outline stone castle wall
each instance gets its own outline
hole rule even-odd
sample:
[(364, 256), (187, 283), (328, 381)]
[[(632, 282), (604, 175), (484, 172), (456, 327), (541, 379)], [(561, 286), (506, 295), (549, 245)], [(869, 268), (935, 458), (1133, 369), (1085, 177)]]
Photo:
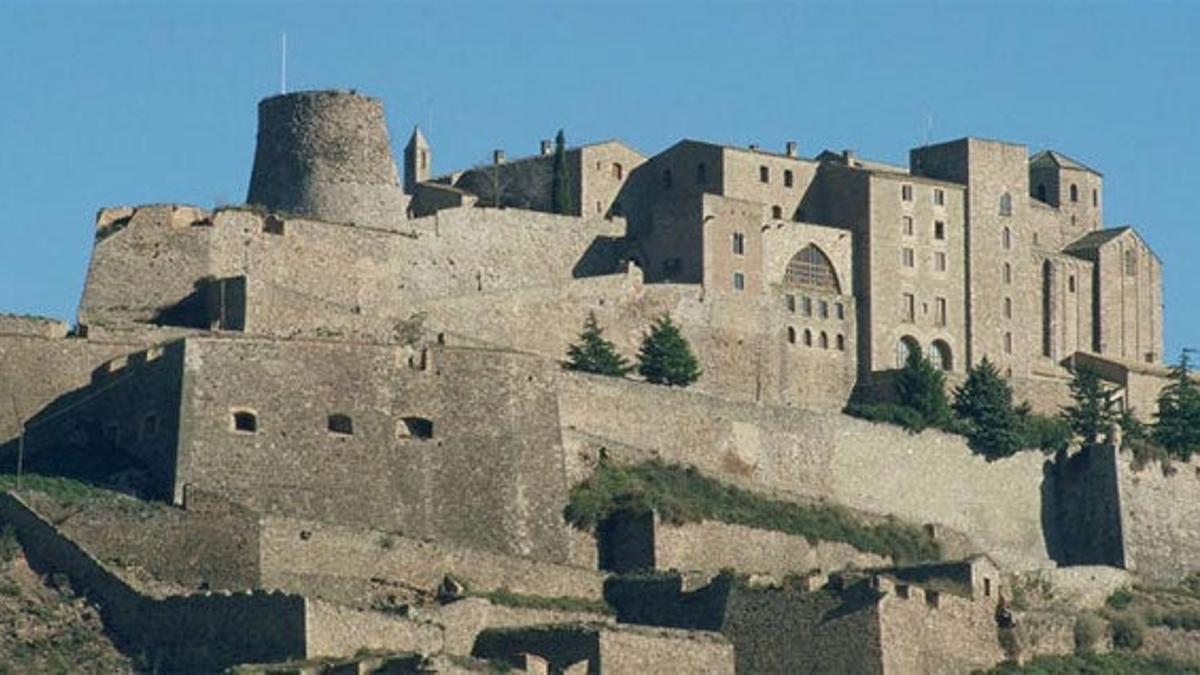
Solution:
[(596, 571), (547, 563), (431, 541), (422, 541), (378, 531), (267, 516), (262, 522), (261, 561), (263, 586), (321, 595), (322, 586), (353, 585), (373, 579), (387, 579), (423, 589), (435, 589), (447, 573), (466, 583), (471, 590), (492, 591), (504, 588), (519, 594), (570, 597), (597, 600), (601, 598), (604, 575)]
[(746, 486), (823, 499), (874, 514), (891, 514), (913, 523), (936, 523), (971, 536), (979, 551), (985, 550), (1005, 567), (1030, 568), (1049, 562), (1043, 532), (1043, 459), (1032, 452), (990, 464), (971, 452), (961, 437), (930, 431), (914, 436), (897, 427), (867, 422), (832, 413), (738, 403), (693, 392), (590, 376), (569, 375), (562, 378), (560, 407), (564, 429), (581, 434), (587, 440), (571, 437), (567, 453), (580, 453), (588, 443), (642, 449), (671, 462), (693, 464), (707, 474)]
[(1168, 467), (1152, 462), (1140, 470), (1133, 470), (1131, 453), (1123, 452), (1110, 460), (1111, 450), (1106, 450), (1102, 456), (1105, 463), (1115, 462), (1121, 509), (1121, 530), (1124, 546), (1125, 566), (1139, 577), (1162, 583), (1171, 583), (1200, 570), (1200, 533), (1194, 525), (1200, 517), (1200, 459), (1194, 457), (1188, 462), (1172, 461)]
[(902, 592), (899, 587), (889, 589), (881, 599), (877, 608), (883, 659), (883, 672), (945, 674), (971, 672), (992, 667), (1006, 658), (998, 638), (994, 603), (908, 585)]

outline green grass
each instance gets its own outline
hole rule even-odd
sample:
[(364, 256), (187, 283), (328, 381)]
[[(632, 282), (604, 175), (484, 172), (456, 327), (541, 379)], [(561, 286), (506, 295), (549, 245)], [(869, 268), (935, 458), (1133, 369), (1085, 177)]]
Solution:
[(1022, 666), (1006, 663), (984, 672), (988, 675), (1103, 675), (1107, 674), (1118, 675), (1200, 675), (1200, 666), (1177, 661), (1163, 656), (1152, 656), (1115, 652), (1099, 655), (1095, 654), (1047, 657), (1039, 657)]
[(602, 462), (589, 479), (573, 488), (564, 515), (567, 521), (579, 529), (593, 530), (597, 524), (615, 513), (626, 511), (638, 512), (657, 511), (664, 521), (675, 524), (710, 520), (782, 532), (804, 537), (811, 542), (826, 541), (843, 542), (859, 550), (893, 558), (898, 564), (940, 559), (941, 552), (937, 543), (921, 528), (894, 520), (868, 526), (845, 508), (822, 504), (807, 505), (773, 499), (703, 476), (696, 469), (652, 461), (634, 466), (616, 466)]
[(539, 596), (515, 593), (505, 588), (501, 588), (493, 591), (477, 591), (469, 590), (466, 595), (486, 599), (494, 604), (513, 607), (571, 612), (583, 612), (610, 615), (614, 613), (613, 609), (603, 601), (567, 596)]
[[(21, 491), (33, 491), (42, 492), (63, 506), (119, 500), (127, 498), (119, 493), (69, 478), (28, 473), (21, 475), (20, 486)], [(7, 473), (0, 473), (0, 491), (17, 490), (17, 478), (15, 474)]]

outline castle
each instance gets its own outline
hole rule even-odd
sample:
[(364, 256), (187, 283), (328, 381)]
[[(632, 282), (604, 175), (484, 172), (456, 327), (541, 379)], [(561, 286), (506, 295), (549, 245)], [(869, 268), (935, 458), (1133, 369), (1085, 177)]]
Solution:
[[(907, 169), (830, 151), (805, 159), (791, 142), (779, 153), (686, 140), (650, 158), (616, 140), (562, 149), (566, 180), (555, 180), (555, 147), (543, 140), (538, 154), (435, 177), (431, 144), (414, 129), (398, 172), (380, 101), (352, 92), (320, 91), (273, 96), (260, 102), (257, 146), (246, 205), (215, 208), (162, 205), (102, 208), (76, 327), (27, 317), (0, 316), (0, 394), (14, 402), (0, 409), (0, 448), (26, 466), (52, 468), (65, 456), (108, 459), (132, 492), (182, 508), (188, 528), (141, 525), (155, 547), (54, 528), (18, 499), (0, 505), (53, 566), (85, 566), (113, 603), (133, 592), (91, 569), (106, 551), (182, 583), (240, 589), (277, 588), (304, 597), (263, 600), (309, 627), (241, 660), (351, 653), (362, 647), (432, 650), (418, 627), (319, 603), (359, 595), (381, 578), (437, 580), (433, 568), (510, 589), (555, 586), (589, 598), (601, 595), (600, 542), (562, 522), (569, 492), (605, 458), (681, 462), (729, 483), (802, 501), (814, 499), (922, 526), (968, 560), (950, 573), (968, 580), (958, 595), (911, 588), (900, 569), (841, 586), (833, 600), (711, 586), (725, 612), (618, 607), (620, 621), (670, 627), (641, 634), (619, 624), (529, 629), (513, 617), (448, 645), (455, 619), (440, 615), (446, 653), (591, 663), (592, 672), (639, 672), (656, 651), (701, 670), (763, 672), (829, 667), (867, 672), (960, 672), (1000, 661), (993, 618), (1001, 574), (1065, 565), (1108, 565), (1154, 580), (1178, 580), (1200, 565), (1186, 522), (1200, 514), (1194, 475), (1139, 475), (1116, 447), (1053, 470), (1029, 453), (988, 465), (948, 433), (909, 434), (838, 414), (849, 400), (889, 397), (889, 376), (919, 347), (955, 381), (985, 357), (999, 365), (1020, 398), (1051, 412), (1066, 401), (1070, 365), (1094, 365), (1129, 410), (1147, 418), (1164, 383), (1161, 262), (1133, 229), (1104, 227), (1102, 174), (1058, 152), (971, 138), (913, 149)], [(746, 558), (736, 544), (761, 535), (714, 526), (681, 535), (654, 521), (629, 531), (654, 554), (632, 567), (788, 572), (803, 558), (826, 570), (849, 564), (883, 569), (894, 562), (855, 551), (762, 535), (760, 558)], [(566, 372), (559, 363), (590, 311), (621, 350), (631, 355), (652, 319), (669, 313), (697, 351), (704, 377), (686, 390)], [(850, 612), (876, 646), (865, 653), (816, 618), (850, 596), (870, 613)], [(783, 612), (811, 632), (742, 653)], [(401, 542), (375, 556), (409, 556), (383, 573), (355, 548), (380, 532)], [(944, 606), (919, 636), (903, 632), (914, 615)], [(668, 607), (694, 589), (654, 587)], [(237, 545), (214, 545), (211, 532), (237, 532)], [(372, 639), (359, 643), (342, 628), (349, 620)], [(811, 638), (811, 651), (788, 652), (786, 642)], [(953, 635), (968, 653), (949, 653), (943, 643)], [(189, 546), (218, 552), (172, 557)]]

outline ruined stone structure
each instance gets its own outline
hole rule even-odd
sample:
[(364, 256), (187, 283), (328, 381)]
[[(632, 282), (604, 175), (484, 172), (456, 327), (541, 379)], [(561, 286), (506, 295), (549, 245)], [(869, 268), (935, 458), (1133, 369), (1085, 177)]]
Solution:
[[(362, 647), (492, 659), (540, 672), (965, 672), (1003, 659), (994, 621), (1001, 574), (1065, 564), (1108, 564), (1157, 581), (1175, 580), (1200, 567), (1200, 549), (1174, 496), (1195, 494), (1193, 466), (1162, 476), (1134, 472), (1125, 452), (1101, 450), (1059, 466), (1028, 453), (991, 464), (972, 454), (961, 437), (931, 431), (916, 435), (839, 414), (852, 395), (887, 397), (889, 376), (919, 346), (955, 380), (985, 357), (1001, 365), (1020, 397), (1047, 411), (1065, 402), (1068, 364), (1088, 362), (1145, 418), (1163, 383), (1161, 263), (1132, 229), (1104, 226), (1101, 175), (1058, 152), (972, 138), (912, 150), (908, 168), (873, 162), (843, 151), (802, 158), (793, 142), (781, 153), (685, 140), (650, 158), (616, 140), (566, 149), (570, 213), (552, 213), (553, 156), (548, 141), (533, 155), (436, 176), (430, 140), (414, 128), (398, 175), (381, 102), (352, 92), (303, 92), (264, 99), (247, 205), (210, 210), (176, 204), (105, 208), (97, 215), (95, 241), (76, 324), (0, 315), (0, 452), (28, 470), (108, 465), (117, 487), (172, 506), (136, 527), (83, 511), (53, 526), (17, 501), (0, 505), (50, 569), (92, 580), (98, 601), (115, 603), (124, 631), (143, 629), (122, 607), (201, 607), (202, 630), (223, 636), (219, 616), (287, 614), (267, 644), (216, 655), (179, 651), (170, 658), (215, 663), (353, 654)], [(709, 477), (781, 499), (839, 504), (871, 522), (894, 518), (928, 529), (948, 556), (989, 555), (916, 573), (842, 542), (816, 541), (724, 523), (634, 522), (614, 541), (573, 530), (562, 520), (569, 493), (603, 458), (620, 463), (652, 459), (693, 466)], [(398, 623), (399, 596), (424, 598), (445, 574), (448, 586), (600, 601), (605, 574), (646, 568), (725, 569), (785, 576), (824, 570), (801, 585), (637, 586), (661, 606), (617, 606), (619, 620), (452, 597), (436, 609), (409, 607)], [(704, 376), (686, 390), (562, 371), (560, 362), (590, 311), (622, 353), (633, 356), (649, 323), (668, 312), (695, 349)], [(276, 589), (288, 593), (149, 601), (99, 567), (120, 559), (187, 588)], [(874, 571), (827, 582), (827, 572), (847, 565)], [(629, 628), (627, 621), (707, 632)]]

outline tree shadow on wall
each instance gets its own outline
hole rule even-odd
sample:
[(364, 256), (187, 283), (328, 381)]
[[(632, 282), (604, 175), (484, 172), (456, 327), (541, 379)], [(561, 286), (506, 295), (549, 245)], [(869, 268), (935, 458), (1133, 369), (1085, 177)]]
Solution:
[(1041, 503), (1040, 518), (1042, 532), (1047, 555), (1058, 564), (1067, 564), (1068, 553), (1061, 522), (1059, 479), (1057, 465), (1053, 459), (1047, 459), (1043, 464), (1043, 477), (1040, 488)]

